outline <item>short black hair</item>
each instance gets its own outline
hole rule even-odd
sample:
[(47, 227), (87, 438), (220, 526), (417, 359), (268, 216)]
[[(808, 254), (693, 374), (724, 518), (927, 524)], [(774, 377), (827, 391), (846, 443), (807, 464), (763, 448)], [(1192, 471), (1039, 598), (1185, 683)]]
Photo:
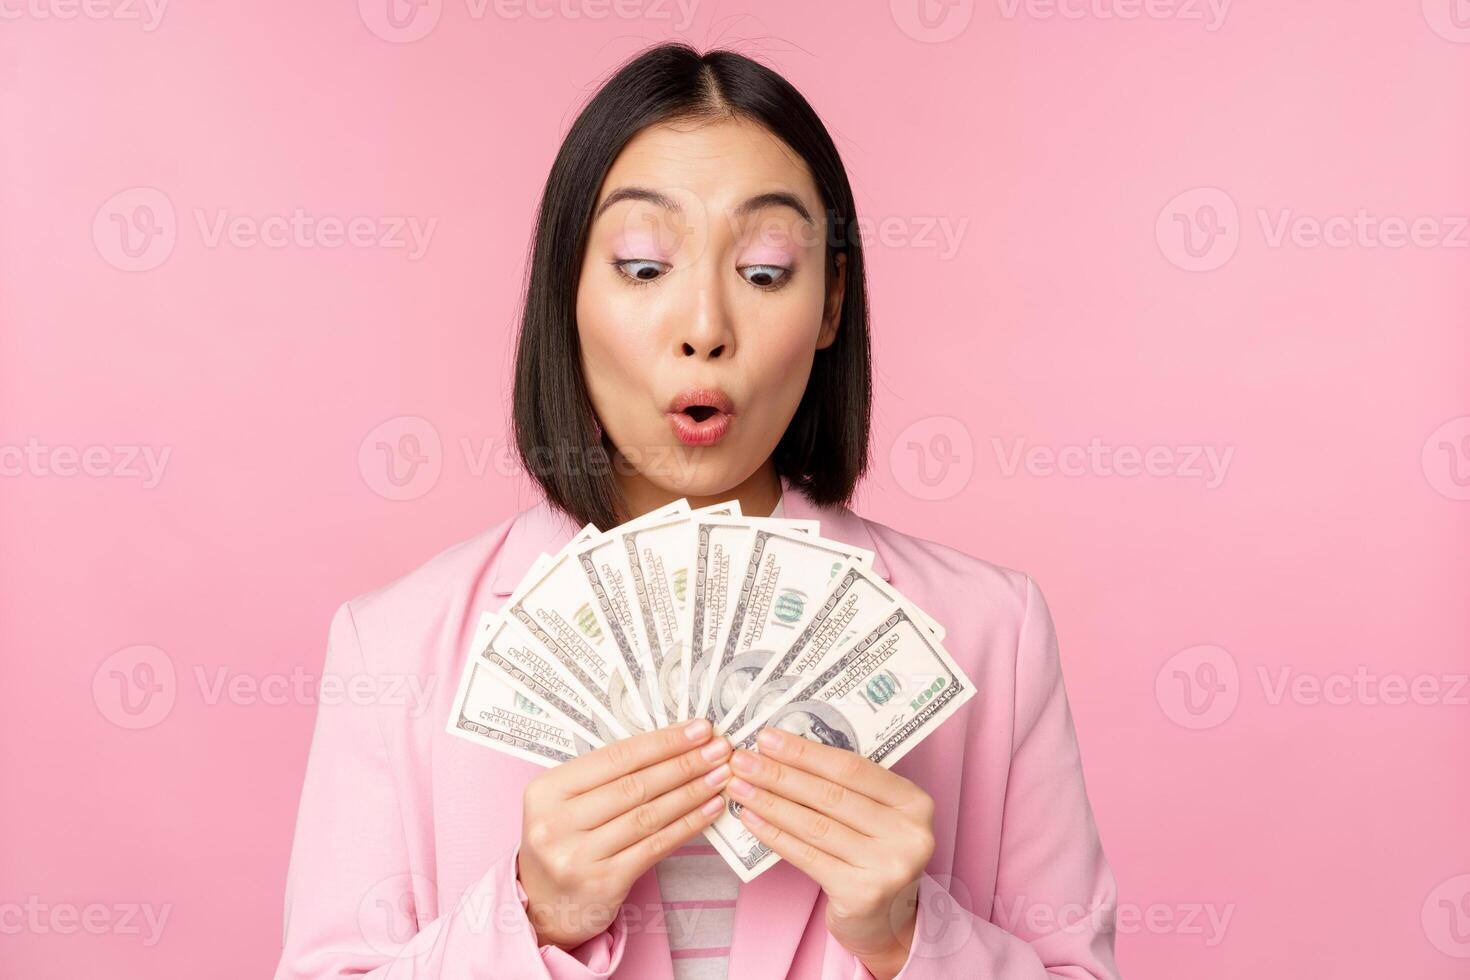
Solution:
[(520, 460), (553, 505), (582, 524), (608, 529), (620, 522), (624, 503), (605, 436), (595, 416), (580, 363), (575, 296), (597, 194), (615, 158), (636, 134), (650, 125), (677, 120), (743, 118), (758, 123), (785, 142), (808, 165), (827, 213), (827, 274), (834, 272), (837, 254), (846, 254), (846, 278), (838, 330), (834, 342), (816, 352), (806, 391), (772, 457), (777, 473), (815, 505), (846, 505), (868, 465), (871, 418), (871, 366), (863, 254), (851, 188), (839, 154), (822, 122), (804, 97), (783, 76), (742, 54), (717, 48), (702, 55), (685, 43), (668, 43), (649, 48), (626, 62), (598, 89), (571, 126), (552, 165), (540, 201), (517, 343), (513, 403), (514, 436)]

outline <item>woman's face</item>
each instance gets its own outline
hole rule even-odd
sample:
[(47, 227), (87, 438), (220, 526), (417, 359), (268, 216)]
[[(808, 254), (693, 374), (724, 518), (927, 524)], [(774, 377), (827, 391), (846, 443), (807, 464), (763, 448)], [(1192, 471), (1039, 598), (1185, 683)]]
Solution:
[(836, 337), (845, 267), (827, 276), (825, 210), (805, 163), (765, 128), (744, 120), (651, 126), (631, 140), (614, 162), (599, 192), (578, 284), (576, 311), (583, 371), (598, 420), (620, 456), (619, 477), (625, 485), (644, 480), (673, 496), (716, 497), (741, 484), (767, 462), (802, 399), (816, 350), (830, 345)]

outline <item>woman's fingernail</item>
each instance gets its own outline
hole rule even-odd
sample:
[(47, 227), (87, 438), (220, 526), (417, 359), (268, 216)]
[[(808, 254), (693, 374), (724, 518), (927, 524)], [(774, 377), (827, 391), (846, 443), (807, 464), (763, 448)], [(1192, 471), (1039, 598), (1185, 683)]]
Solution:
[(761, 817), (748, 807), (742, 809), (740, 816), (745, 822), (754, 827), (759, 827), (767, 823)]
[(747, 799), (754, 795), (754, 786), (737, 777), (732, 779), (729, 785), (729, 789), (732, 794), (738, 797)]
[(732, 761), (735, 768), (740, 771), (747, 774), (754, 774), (756, 767), (756, 761), (752, 755), (743, 751), (735, 754)]
[(705, 775), (704, 781), (711, 787), (720, 785), (730, 774), (730, 767), (725, 764)]
[(713, 762), (719, 759), (729, 751), (730, 745), (729, 741), (723, 737), (715, 740), (701, 750), (701, 755), (706, 761)]
[(686, 737), (692, 741), (698, 741), (705, 737), (710, 731), (710, 722), (706, 719), (702, 718), (694, 721), (687, 725), (683, 730)]
[(701, 811), (707, 816), (711, 816), (717, 813), (723, 805), (722, 799), (718, 796), (714, 796), (701, 807)]
[(784, 737), (778, 730), (767, 728), (761, 731), (758, 736), (758, 743), (765, 748), (775, 750), (779, 750), (782, 746), (784, 741)]

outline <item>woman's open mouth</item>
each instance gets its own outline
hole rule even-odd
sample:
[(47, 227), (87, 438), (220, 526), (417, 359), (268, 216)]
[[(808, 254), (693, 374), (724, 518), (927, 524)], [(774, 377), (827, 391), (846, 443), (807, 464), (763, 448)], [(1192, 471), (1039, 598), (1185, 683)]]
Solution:
[(710, 446), (719, 442), (727, 432), (734, 413), (732, 404), (728, 396), (719, 389), (702, 388), (692, 389), (683, 392), (674, 399), (666, 415), (677, 438), (688, 446)]

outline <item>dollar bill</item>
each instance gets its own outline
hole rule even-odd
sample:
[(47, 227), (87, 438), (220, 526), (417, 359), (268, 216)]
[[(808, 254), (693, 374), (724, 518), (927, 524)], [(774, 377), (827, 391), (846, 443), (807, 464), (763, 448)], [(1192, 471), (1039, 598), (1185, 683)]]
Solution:
[(631, 576), (620, 552), (620, 543), (615, 535), (604, 535), (587, 543), (575, 552), (573, 559), (583, 576), (588, 592), (594, 601), (599, 620), (611, 641), (624, 681), (628, 685), (627, 698), (636, 701), (639, 713), (647, 717), (651, 726), (658, 727), (668, 723), (661, 698), (655, 698), (653, 689), (654, 677), (653, 667), (638, 639)]
[(539, 708), (572, 724), (590, 741), (598, 746), (632, 734), (601, 714), (593, 707), (594, 698), (564, 670), (548, 652), (511, 619), (497, 614), (493, 618), (488, 637), (480, 643), (477, 658), (505, 682), (520, 692)]
[(756, 529), (780, 527), (801, 534), (816, 535), (820, 522), (810, 520), (743, 517), (737, 520), (702, 516), (694, 521), (693, 599), (685, 649), (690, 662), (686, 671), (690, 717), (705, 717), (713, 673), (709, 670), (741, 587), (742, 575), (748, 561)]
[(711, 680), (704, 694), (703, 715), (719, 727), (725, 716), (739, 704), (754, 676), (774, 654), (790, 644), (829, 588), (831, 579), (847, 561), (870, 565), (873, 552), (839, 541), (772, 528), (756, 528), (737, 597), (716, 647), (717, 653), (707, 668)]
[(902, 597), (869, 566), (847, 561), (836, 572), (831, 589), (788, 645), (774, 649), (766, 659), (747, 654), (744, 674), (727, 682), (727, 688), (740, 688), (729, 693), (734, 705), (719, 721), (721, 731), (736, 731), (758, 716), (762, 716), (804, 676), (809, 674), (835, 650), (850, 645), (889, 615)]
[(620, 659), (624, 682), (629, 685), (623, 695), (636, 703), (639, 714), (648, 720), (646, 727), (659, 727), (669, 723), (663, 699), (655, 696), (656, 672), (638, 630), (635, 598), (632, 593), (632, 576), (620, 543), (622, 534), (653, 525), (672, 517), (691, 513), (686, 499), (681, 499), (588, 540), (571, 550), (574, 561), (583, 574), (605, 630)]
[[(546, 711), (496, 675), (493, 669), (471, 656), (460, 682), (447, 727), (448, 733), (544, 767), (551, 767), (576, 757), (596, 747), (571, 723)], [(488, 633), (491, 614), (484, 614), (476, 639)]]
[(648, 666), (653, 672), (653, 694), (663, 701), (663, 717), (670, 722), (688, 718), (687, 654), (685, 649), (688, 633), (693, 521), (696, 515), (740, 517), (739, 501), (730, 501), (618, 532), (623, 558), (632, 581), (633, 595), (639, 614), (633, 618), (637, 646), (648, 654)]
[(633, 734), (654, 728), (638, 693), (638, 684), (627, 659), (615, 645), (603, 613), (604, 600), (595, 595), (573, 553), (566, 550), (529, 574), (522, 588), (508, 599), (503, 610), (554, 658), (580, 690), (587, 692), (592, 708), (603, 716), (604, 720)]
[[(908, 603), (899, 603), (884, 620), (850, 646), (834, 652), (815, 674), (802, 680), (767, 715), (754, 719), (730, 738), (735, 747), (756, 751), (756, 735), (764, 727), (771, 727), (861, 754), (887, 769), (912, 750), (975, 694), (973, 686)], [(739, 819), (740, 805), (727, 798), (725, 809), (704, 834), (743, 880), (749, 882), (780, 859), (748, 832)]]

